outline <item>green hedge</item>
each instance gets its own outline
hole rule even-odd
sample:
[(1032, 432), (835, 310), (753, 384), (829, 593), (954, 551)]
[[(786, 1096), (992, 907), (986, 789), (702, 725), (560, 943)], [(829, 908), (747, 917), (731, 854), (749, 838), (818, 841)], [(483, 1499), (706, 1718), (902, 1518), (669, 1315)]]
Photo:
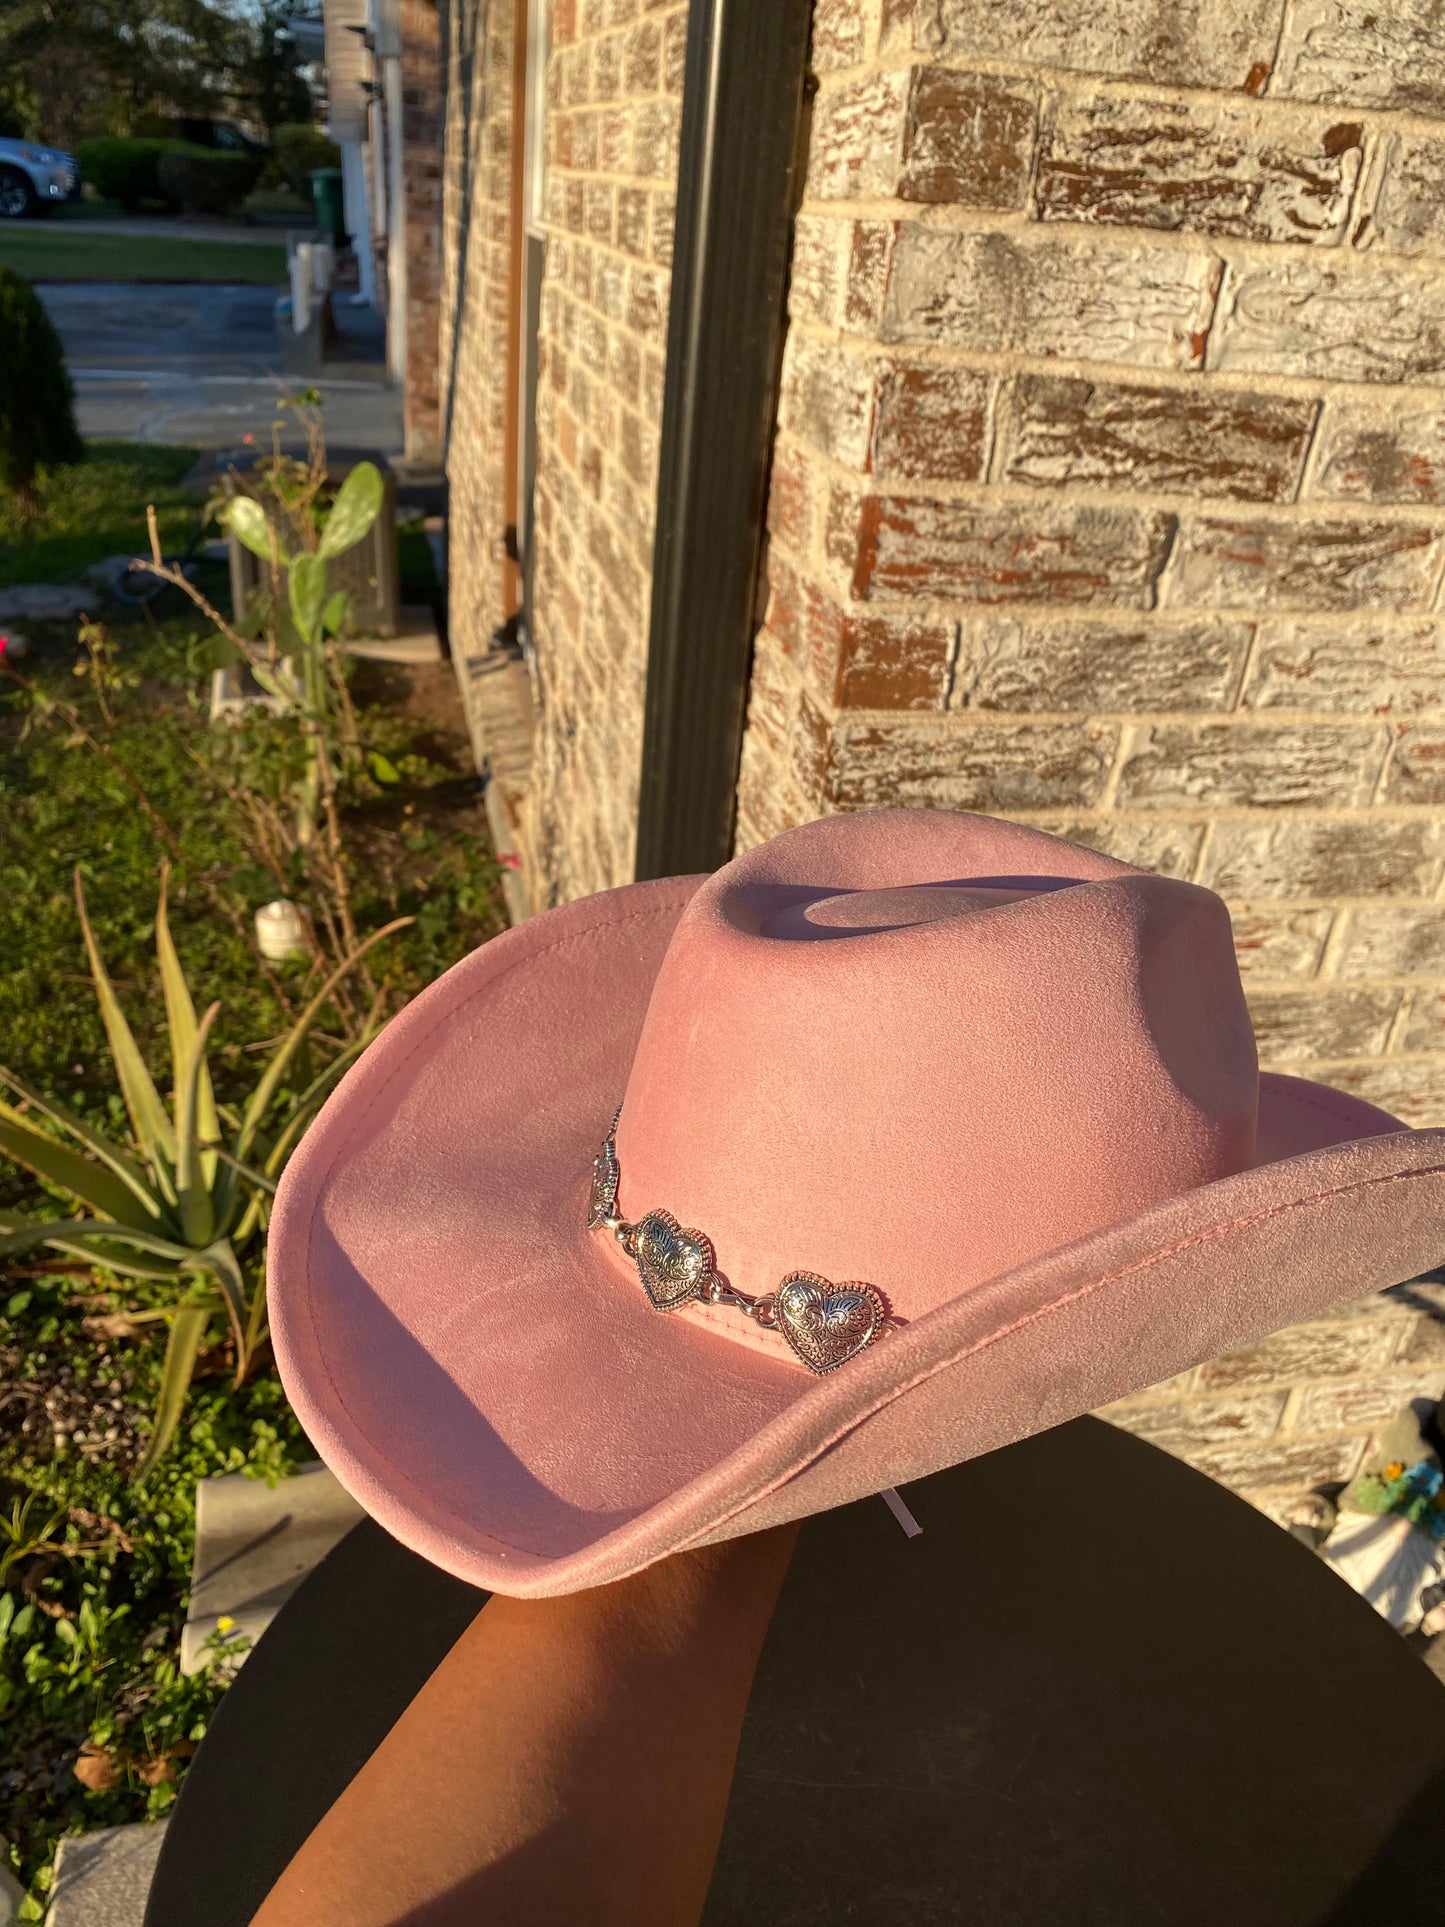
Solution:
[(260, 163), (250, 155), (183, 145), (161, 155), (157, 171), (161, 196), (191, 214), (224, 215), (233, 212), (253, 189), (260, 171)]
[(0, 267), (0, 341), (6, 350), (0, 357), (0, 486), (15, 494), (24, 517), (33, 510), (36, 471), (41, 465), (81, 461), (85, 451), (74, 421), (72, 388), (59, 338), (30, 282)]
[(310, 173), (317, 168), (341, 166), (340, 149), (314, 125), (285, 122), (274, 129), (271, 136), (273, 154), (288, 185), (303, 198), (310, 198)]
[(84, 180), (94, 186), (98, 194), (121, 205), (126, 211), (135, 212), (147, 201), (165, 201), (159, 177), (161, 157), (183, 144), (161, 138), (102, 137), (79, 143), (76, 154)]

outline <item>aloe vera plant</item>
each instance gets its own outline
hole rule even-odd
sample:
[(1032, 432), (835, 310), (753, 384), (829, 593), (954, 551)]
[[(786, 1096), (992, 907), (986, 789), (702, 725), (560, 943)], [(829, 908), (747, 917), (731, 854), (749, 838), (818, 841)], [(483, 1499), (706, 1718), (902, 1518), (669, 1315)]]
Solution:
[(90, 969), (133, 1142), (122, 1146), (0, 1064), (0, 1082), (26, 1109), (0, 1099), (0, 1152), (76, 1201), (76, 1214), (55, 1222), (0, 1212), (0, 1258), (44, 1246), (122, 1275), (175, 1285), (175, 1300), (158, 1311), (131, 1312), (133, 1320), (165, 1319), (169, 1332), (151, 1438), (135, 1477), (143, 1479), (163, 1456), (176, 1433), (195, 1363), (213, 1318), (225, 1315), (234, 1341), (238, 1385), (248, 1374), (266, 1337), (263, 1253), (271, 1200), (284, 1164), (326, 1096), (379, 1028), (371, 1025), (298, 1092), (287, 1083), (309, 1034), (337, 985), (371, 948), (411, 919), (398, 919), (366, 939), (332, 972), (275, 1047), (240, 1111), (217, 1102), (206, 1052), (219, 1004), (198, 1015), (170, 932), (164, 869), (156, 918), (156, 947), (170, 1043), (173, 1098), (168, 1109), (142, 1056), (100, 956), (77, 873), (76, 896)]

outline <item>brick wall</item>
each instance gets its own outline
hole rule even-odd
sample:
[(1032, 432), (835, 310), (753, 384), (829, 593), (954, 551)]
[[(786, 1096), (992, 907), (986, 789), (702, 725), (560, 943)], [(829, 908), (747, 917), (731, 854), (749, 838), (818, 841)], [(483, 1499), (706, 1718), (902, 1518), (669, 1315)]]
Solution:
[(782, 406), (770, 501), (769, 613), (757, 655), (739, 800), (742, 845), (825, 811), (898, 803), (960, 806), (1016, 815), (1226, 895), (1266, 1062), (1361, 1092), (1415, 1123), (1445, 1122), (1445, 647), (1437, 608), (1445, 555), (1445, 70), (1428, 0), (1205, 0), (1177, 9), (1149, 0), (818, 0), (813, 54), (819, 81), (795, 252)]
[(535, 620), (539, 696), (534, 761), (523, 817), (523, 844), (534, 902), (541, 907), (631, 880), (640, 760), (651, 562), (686, 14), (684, 0), (552, 0), (548, 82), (547, 257), (540, 332)]
[(492, 637), (512, 612), (506, 593), (505, 531), (512, 518), (504, 477), (513, 84), (514, 0), (461, 0), (446, 10), (443, 71), (445, 120), (442, 291), (438, 330), (438, 393), (448, 479), (448, 621), (452, 650), (479, 753), (486, 753), (478, 728), (478, 694)]
[(442, 273), (442, 145), (444, 102), (442, 98), (438, 0), (399, 0), (398, 15), (401, 52), (402, 121), (406, 315), (406, 363), (403, 387), (404, 448), (407, 459), (423, 464), (440, 460), (441, 450), (438, 345)]

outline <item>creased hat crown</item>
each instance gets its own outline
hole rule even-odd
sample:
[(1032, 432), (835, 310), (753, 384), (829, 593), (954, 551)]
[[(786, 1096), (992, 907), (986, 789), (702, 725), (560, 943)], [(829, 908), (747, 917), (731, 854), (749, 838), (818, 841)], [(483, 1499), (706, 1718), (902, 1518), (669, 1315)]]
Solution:
[[(1151, 875), (1027, 828), (949, 813), (887, 812), (814, 822), (734, 861), (703, 884), (682, 914), (657, 978), (628, 1080), (618, 1140), (627, 1215), (661, 1207), (712, 1239), (719, 1272), (742, 1291), (763, 1292), (797, 1269), (878, 1286), (898, 1316), (911, 1320), (1012, 1266), (1254, 1162), (1258, 1079), (1255, 1049), (1224, 904), (1208, 890)], [(697, 1306), (686, 1313), (747, 1344), (777, 1344), (742, 1322)]]

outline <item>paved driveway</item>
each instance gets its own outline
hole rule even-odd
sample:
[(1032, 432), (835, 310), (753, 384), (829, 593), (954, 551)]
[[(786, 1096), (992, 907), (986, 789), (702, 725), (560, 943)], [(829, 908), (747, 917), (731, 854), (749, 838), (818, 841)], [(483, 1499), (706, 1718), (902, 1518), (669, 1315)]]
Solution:
[[(164, 286), (116, 284), (41, 284), (37, 289), (60, 335), (76, 388), (80, 428), (87, 437), (179, 443), (217, 449), (239, 444), (247, 433), (268, 439), (278, 397), (303, 384), (301, 378), (283, 376), (274, 310), (277, 290), (253, 286)], [(344, 373), (320, 379), (329, 442), (333, 447), (395, 453), (402, 447), (400, 395), (388, 385)]]

